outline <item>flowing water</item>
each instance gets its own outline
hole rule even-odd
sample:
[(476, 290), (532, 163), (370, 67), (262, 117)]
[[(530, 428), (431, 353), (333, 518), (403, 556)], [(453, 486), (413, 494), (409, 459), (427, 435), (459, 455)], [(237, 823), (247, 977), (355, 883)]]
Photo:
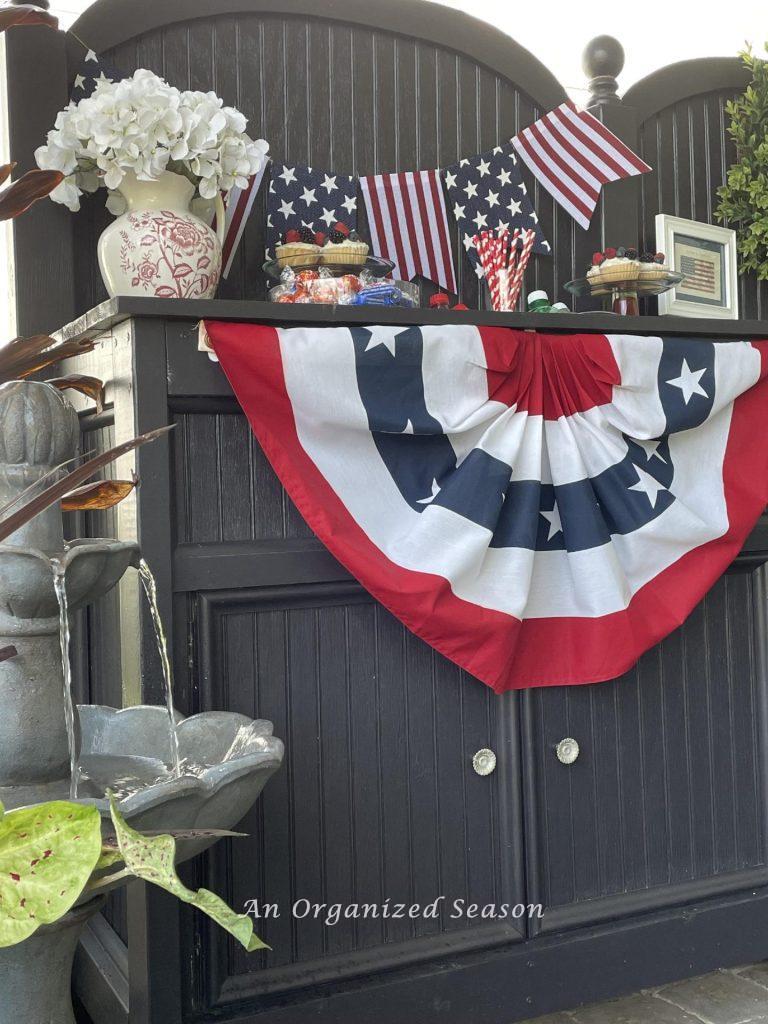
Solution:
[(178, 777), (181, 773), (181, 764), (173, 695), (173, 685), (172, 672), (167, 647), (167, 641), (160, 614), (157, 598), (157, 590), (155, 578), (147, 562), (142, 558), (139, 564), (139, 574), (148, 603), (153, 624), (162, 669), (164, 692), (169, 721), (169, 732), (174, 774)]
[(51, 559), (54, 586), (59, 608), (59, 636), (63, 669), (65, 718), (70, 758), (70, 799), (77, 800), (78, 788), (78, 768), (74, 710), (72, 690), (72, 676), (69, 653), (70, 641), (70, 634), (65, 574), (65, 567), (56, 559)]

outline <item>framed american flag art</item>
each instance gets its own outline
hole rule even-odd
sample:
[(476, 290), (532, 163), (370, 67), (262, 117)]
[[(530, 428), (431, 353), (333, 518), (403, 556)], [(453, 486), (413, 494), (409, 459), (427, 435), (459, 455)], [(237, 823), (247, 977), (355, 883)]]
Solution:
[(659, 213), (655, 219), (657, 251), (665, 252), (670, 269), (684, 275), (683, 280), (674, 288), (658, 297), (660, 314), (726, 319), (738, 319), (737, 257), (736, 236), (734, 230)]

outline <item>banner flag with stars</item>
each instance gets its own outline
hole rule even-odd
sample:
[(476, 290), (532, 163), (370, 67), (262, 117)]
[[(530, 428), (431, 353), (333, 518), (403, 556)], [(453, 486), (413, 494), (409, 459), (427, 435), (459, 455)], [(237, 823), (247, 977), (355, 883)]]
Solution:
[(267, 201), (267, 254), (271, 256), (277, 241), (287, 230), (308, 227), (313, 231), (327, 233), (336, 222), (344, 223), (351, 231), (357, 227), (357, 178), (331, 173), (307, 166), (273, 163)]
[(114, 82), (121, 81), (126, 77), (125, 73), (103, 60), (92, 50), (88, 50), (75, 76), (70, 95), (70, 100), (75, 103), (92, 95), (99, 81)]
[(768, 502), (768, 447), (759, 440), (768, 407), (768, 342), (717, 342), (699, 338), (543, 334), (466, 325), (314, 327), (284, 330), (253, 324), (206, 322), (207, 333), (241, 406), (286, 490), (318, 537), (373, 595), (419, 637), (498, 692), (512, 688), (600, 682), (627, 672), (644, 651), (678, 627), (733, 560)]
[(544, 235), (521, 175), (512, 144), (508, 143), (487, 152), (464, 159), (442, 171), (453, 214), (459, 226), (462, 245), (479, 278), (484, 276), (472, 238), (485, 229), (536, 230), (533, 252), (546, 255), (551, 254), (550, 246)]

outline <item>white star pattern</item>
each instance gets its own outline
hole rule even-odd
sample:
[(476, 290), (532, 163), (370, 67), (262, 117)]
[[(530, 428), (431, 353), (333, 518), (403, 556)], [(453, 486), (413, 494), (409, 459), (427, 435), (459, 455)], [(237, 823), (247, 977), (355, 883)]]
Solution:
[(489, 190), (487, 195), (486, 200), (488, 204), (491, 208), (496, 205), (499, 205), (499, 198), (498, 200), (499, 192), (495, 193)]
[(709, 396), (700, 383), (701, 378), (706, 371), (706, 367), (698, 370), (691, 370), (685, 358), (683, 358), (680, 375), (676, 378), (666, 381), (667, 384), (679, 388), (682, 392), (684, 402), (687, 406), (694, 393), (709, 399)]
[(403, 332), (403, 327), (389, 327), (381, 326), (376, 328), (375, 332), (367, 343), (365, 350), (367, 352), (377, 348), (383, 345), (390, 353), (394, 357), (396, 353), (396, 340), (398, 335)]
[(462, 158), (459, 163), (460, 168), (461, 167), (465, 167), (469, 165), (469, 159), (467, 158)]
[(465, 215), (465, 206), (460, 206), (459, 204), (455, 204), (453, 212), (456, 219), (457, 220), (463, 219)]
[(509, 222), (504, 222), (506, 221), (499, 220), (497, 227), (497, 230), (501, 232), (507, 232), (509, 229)]
[(323, 212), (319, 219), (323, 220), (327, 226), (331, 227), (330, 226), (337, 221), (336, 211), (335, 209), (329, 210), (323, 207)]
[(646, 494), (650, 502), (652, 508), (656, 509), (656, 504), (659, 492), (668, 490), (652, 476), (644, 470), (637, 466), (633, 466), (638, 477), (638, 482), (628, 488), (629, 490)]
[(540, 510), (540, 514), (549, 524), (549, 528), (547, 540), (551, 540), (558, 533), (562, 533), (562, 525), (559, 510), (556, 502), (551, 511)]
[(483, 177), (490, 174), (490, 166), (489, 162), (481, 159), (478, 164), (478, 171), (481, 177)]
[(513, 216), (518, 216), (521, 212), (521, 202), (511, 199), (506, 208), (507, 208)]
[(466, 194), (468, 199), (473, 198), (477, 196), (477, 185), (469, 181), (467, 185), (463, 190)]
[(328, 195), (333, 191), (338, 189), (337, 183), (336, 185), (337, 176), (330, 177), (329, 175), (325, 174), (323, 183), (320, 187), (325, 188)]
[(350, 215), (356, 208), (356, 198), (351, 196), (347, 196), (342, 204), (341, 204), (347, 211)]
[(293, 216), (294, 212), (293, 203), (286, 202), (286, 201), (282, 199), (279, 212), (280, 212), (286, 220), (289, 216)]
[(74, 81), (74, 89), (83, 89), (85, 84), (85, 79), (83, 75), (77, 74)]
[(496, 146), (492, 151), (494, 155), (498, 155), (502, 153), (503, 151), (501, 146)]
[(511, 181), (511, 172), (505, 169), (502, 169), (497, 177), (502, 187), (510, 185)]
[(463, 244), (467, 252), (473, 245), (473, 239), (470, 235), (465, 233), (463, 239)]
[(295, 167), (289, 168), (283, 165), (283, 170), (279, 177), (284, 180), (286, 187), (292, 182), (296, 182)]
[(662, 463), (666, 464), (667, 460), (657, 451), (663, 442), (663, 439), (649, 440), (644, 440), (634, 439), (636, 443), (642, 448), (648, 461), (655, 457), (659, 459)]
[(315, 202), (316, 202), (316, 189), (309, 190), (305, 187), (302, 194), (301, 198), (305, 203), (308, 206)]
[(530, 219), (531, 219), (533, 223), (538, 223), (538, 219), (537, 214), (533, 210), (530, 214)]
[(403, 434), (407, 434), (414, 435), (414, 429), (410, 418), (406, 421), (406, 425), (402, 432)]
[(98, 59), (96, 53), (92, 50), (88, 50), (88, 51), (84, 59), (87, 62), (94, 62), (98, 63)]
[(478, 212), (475, 218), (473, 218), (473, 223), (475, 223), (479, 231), (481, 227), (487, 227), (487, 216)]
[(445, 184), (448, 189), (456, 187), (456, 176), (449, 171), (447, 171), (445, 175)]
[(433, 478), (431, 490), (431, 495), (421, 499), (417, 499), (417, 503), (425, 505), (431, 504), (440, 492), (440, 488), (436, 480)]

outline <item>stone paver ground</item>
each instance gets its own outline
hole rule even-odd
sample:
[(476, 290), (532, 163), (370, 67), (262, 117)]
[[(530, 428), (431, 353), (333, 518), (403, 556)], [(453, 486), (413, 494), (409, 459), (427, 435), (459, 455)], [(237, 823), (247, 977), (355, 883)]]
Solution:
[(722, 970), (700, 977), (673, 983), (657, 989), (642, 992), (620, 999), (537, 1018), (525, 1024), (768, 1024), (768, 962), (727, 970)]

